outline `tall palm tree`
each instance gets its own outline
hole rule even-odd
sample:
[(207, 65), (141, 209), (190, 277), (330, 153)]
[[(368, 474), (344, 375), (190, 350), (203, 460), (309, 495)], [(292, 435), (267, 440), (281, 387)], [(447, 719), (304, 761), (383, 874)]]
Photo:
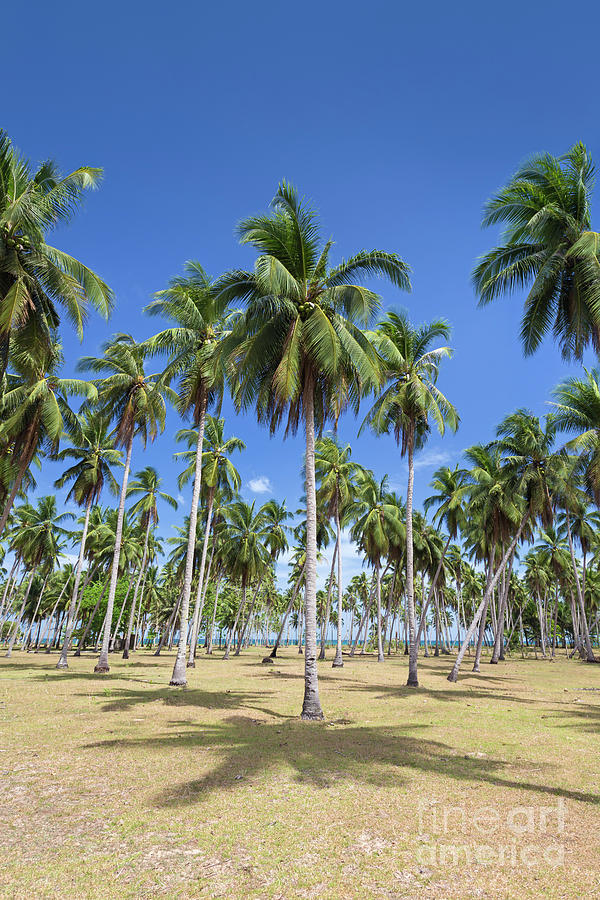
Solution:
[[(335, 439), (325, 436), (317, 442), (315, 450), (315, 472), (318, 485), (317, 500), (326, 506), (328, 515), (334, 519), (336, 532), (337, 572), (337, 633), (336, 652), (332, 667), (343, 667), (342, 648), (342, 599), (343, 595), (342, 580), (341, 524), (353, 501), (357, 478), (360, 468), (351, 458), (351, 448), (349, 444), (342, 447)], [(324, 621), (327, 625), (328, 610)]]
[(6, 388), (0, 398), (0, 446), (15, 462), (12, 466), (12, 487), (8, 493), (0, 520), (0, 536), (3, 532), (15, 499), (21, 487), (25, 475), (36, 453), (43, 450), (53, 454), (58, 451), (60, 441), (65, 432), (73, 431), (77, 424), (76, 417), (69, 405), (69, 397), (80, 396), (93, 403), (97, 395), (95, 387), (86, 381), (60, 378), (58, 374), (63, 358), (60, 345), (55, 342), (44, 348), (30, 340), (31, 330), (25, 329), (11, 341), (11, 367), (16, 375), (8, 375)]
[(72, 483), (66, 499), (72, 499), (80, 506), (85, 508), (83, 528), (72, 594), (67, 615), (67, 622), (64, 641), (57, 668), (68, 668), (67, 655), (71, 639), (82, 570), (86, 551), (86, 544), (92, 506), (97, 503), (106, 483), (114, 494), (118, 494), (118, 486), (110, 468), (121, 463), (121, 453), (115, 449), (112, 438), (108, 431), (108, 421), (88, 410), (81, 419), (76, 438), (72, 447), (65, 448), (57, 455), (60, 460), (71, 459), (76, 461), (55, 482), (55, 488), (61, 488), (68, 483)]
[(473, 281), (482, 306), (503, 295), (528, 287), (521, 327), (521, 337), (526, 355), (534, 353), (551, 327), (565, 358), (581, 358), (584, 349), (590, 342), (597, 351), (600, 347), (600, 234), (591, 229), (591, 194), (594, 181), (594, 168), (590, 154), (582, 143), (577, 143), (561, 158), (546, 154), (533, 156), (522, 165), (503, 188), (486, 203), (483, 226), (506, 225), (502, 244), (483, 256), (474, 270)]
[(129, 659), (129, 648), (133, 627), (139, 589), (144, 576), (148, 557), (148, 547), (151, 529), (158, 524), (158, 499), (165, 501), (172, 509), (177, 509), (177, 501), (169, 494), (160, 489), (163, 480), (154, 467), (148, 466), (135, 475), (135, 480), (128, 485), (127, 496), (138, 498), (130, 510), (130, 516), (139, 516), (140, 524), (144, 532), (144, 541), (142, 557), (130, 610), (129, 620), (123, 650), (123, 659)]
[[(198, 579), (198, 583), (190, 639), (188, 666), (194, 667), (204, 585), (208, 544), (211, 532), (214, 504), (216, 492), (220, 490), (227, 499), (231, 499), (239, 490), (242, 479), (228, 457), (234, 452), (244, 450), (246, 445), (239, 437), (225, 438), (225, 420), (214, 416), (207, 416), (201, 458), (200, 484), (205, 495), (206, 509), (206, 519)], [(192, 429), (182, 429), (176, 436), (176, 440), (187, 440), (190, 450), (175, 454), (189, 464), (179, 478), (180, 489), (191, 477), (196, 476), (197, 450), (197, 433)]]
[(302, 421), (305, 433), (307, 548), (305, 579), (305, 613), (306, 625), (305, 686), (302, 718), (319, 720), (323, 716), (318, 693), (316, 619), (316, 548), (317, 518), (314, 462), (315, 438), (329, 418), (336, 420), (347, 401), (356, 407), (362, 394), (379, 384), (379, 359), (359, 326), (368, 324), (379, 306), (378, 296), (353, 282), (355, 278), (380, 274), (405, 291), (410, 288), (408, 267), (397, 255), (380, 251), (360, 252), (331, 269), (329, 259), (332, 241), (322, 242), (315, 214), (290, 185), (282, 181), (273, 200), (271, 213), (248, 218), (239, 225), (240, 242), (251, 245), (259, 254), (253, 271), (231, 271), (218, 279), (215, 292), (220, 303), (245, 303), (245, 311), (224, 346), (231, 366), (235, 400), (239, 409), (255, 406), (259, 422), (267, 422), (273, 433), (287, 414), (287, 432), (295, 432)]
[(134, 437), (138, 435), (145, 447), (148, 437), (153, 441), (158, 432), (164, 430), (166, 411), (165, 398), (173, 399), (173, 393), (160, 375), (147, 375), (144, 368), (144, 348), (129, 335), (117, 334), (112, 341), (105, 343), (103, 357), (83, 357), (79, 363), (79, 369), (92, 371), (102, 376), (97, 381), (100, 414), (115, 419), (115, 445), (125, 448), (125, 460), (119, 502), (109, 590), (101, 653), (94, 671), (98, 673), (105, 673), (109, 671), (108, 657), (113, 609), (118, 577), (125, 504)]
[(0, 129), (0, 378), (7, 369), (11, 333), (35, 322), (37, 342), (44, 341), (49, 349), (53, 342), (53, 333), (59, 323), (58, 306), (63, 306), (81, 338), (90, 305), (108, 319), (113, 303), (112, 292), (100, 277), (78, 260), (46, 243), (47, 235), (56, 228), (67, 224), (78, 210), (85, 190), (97, 187), (102, 175), (102, 169), (85, 166), (63, 176), (54, 161), (48, 159), (34, 172), (29, 162), (20, 155), (5, 132)]
[(408, 482), (406, 504), (406, 595), (410, 645), (408, 686), (418, 686), (416, 630), (414, 592), (413, 507), (414, 469), (414, 452), (425, 444), (433, 420), (442, 436), (448, 426), (455, 432), (460, 419), (454, 407), (436, 386), (441, 359), (452, 355), (448, 346), (432, 347), (433, 342), (440, 339), (448, 340), (450, 332), (449, 326), (443, 319), (416, 327), (412, 326), (405, 313), (388, 313), (372, 337), (382, 359), (388, 386), (377, 399), (366, 420), (377, 433), (393, 433), (402, 455), (408, 459)]
[(190, 414), (196, 433), (196, 453), (184, 578), (180, 610), (179, 645), (170, 684), (175, 687), (187, 685), (186, 667), (189, 609), (196, 548), (198, 505), (200, 496), (203, 443), (207, 411), (211, 402), (220, 403), (223, 390), (223, 374), (222, 359), (218, 351), (218, 342), (227, 329), (227, 317), (224, 313), (224, 307), (214, 301), (211, 279), (198, 262), (192, 261), (186, 264), (184, 275), (172, 279), (168, 287), (158, 293), (146, 310), (151, 315), (159, 315), (171, 320), (175, 325), (162, 331), (147, 342), (149, 353), (164, 352), (169, 353), (168, 376), (179, 380), (178, 407), (182, 415)]

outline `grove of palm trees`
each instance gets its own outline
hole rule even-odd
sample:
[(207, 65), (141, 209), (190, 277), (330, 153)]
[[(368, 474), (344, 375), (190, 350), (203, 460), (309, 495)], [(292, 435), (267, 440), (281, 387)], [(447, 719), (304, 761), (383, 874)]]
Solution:
[[(468, 380), (452, 378), (456, 360), (452, 302), (443, 315), (426, 315), (413, 294), (422, 272), (406, 252), (402, 224), (387, 233), (374, 221), (355, 242), (336, 241), (336, 208), (275, 171), (271, 189), (254, 208), (242, 198), (228, 233), (214, 232), (198, 209), (193, 255), (169, 251), (178, 262), (152, 290), (123, 298), (101, 270), (102, 253), (82, 239), (110, 173), (84, 164), (65, 174), (61, 159), (35, 163), (14, 133), (0, 133), (0, 610), (2, 897), (538, 897), (591, 897), (599, 894), (597, 740), (600, 706), (600, 238), (593, 221), (595, 170), (591, 150), (576, 135), (560, 151), (526, 152), (488, 173), (489, 194), (481, 196), (484, 251), (462, 261), (471, 274), (467, 305), (474, 343), (496, 345), (501, 335), (485, 333), (485, 307), (518, 308), (522, 325), (512, 335), (532, 373), (549, 347), (563, 373), (531, 405), (501, 386), (508, 372), (491, 373), (500, 393), (478, 409), (482, 427), (473, 430), (472, 390), (488, 373), (473, 366)], [(206, 247), (216, 241), (232, 261), (218, 268)], [(441, 235), (426, 235), (433, 269)], [(464, 418), (476, 439), (458, 443)], [(445, 273), (439, 268), (439, 308), (444, 309)]]

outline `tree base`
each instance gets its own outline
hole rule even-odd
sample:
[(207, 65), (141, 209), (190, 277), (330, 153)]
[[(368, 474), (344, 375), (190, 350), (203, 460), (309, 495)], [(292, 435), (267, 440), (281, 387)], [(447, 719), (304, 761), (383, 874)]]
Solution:
[(301, 714), (301, 720), (306, 721), (320, 721), (324, 719), (324, 715), (322, 710), (316, 711), (305, 711), (303, 710)]
[(274, 665), (274, 662), (270, 655), (262, 659), (262, 664), (265, 665)]
[(334, 668), (339, 667), (343, 667), (344, 665), (343, 659), (339, 657), (335, 657), (332, 663), (332, 667)]
[(188, 661), (186, 665), (186, 668), (195, 668), (195, 660), (190, 660), (192, 661)]
[(57, 670), (58, 669), (68, 669), (68, 665), (67, 661), (60, 658), (56, 665)]
[(94, 669), (94, 673), (101, 674), (107, 674), (110, 670), (109, 666), (107, 665), (101, 664), (103, 665), (97, 664)]
[(414, 678), (413, 679), (409, 678), (407, 681), (407, 686), (412, 687), (419, 687), (419, 684), (418, 679)]
[(491, 658), (489, 662), (489, 663), (493, 665), (497, 665), (498, 663), (498, 659)]
[(169, 686), (178, 687), (183, 687), (187, 686), (187, 680), (185, 679), (173, 679), (169, 682)]
[(457, 679), (457, 673), (452, 672), (447, 676), (447, 680), (452, 683), (456, 683)]

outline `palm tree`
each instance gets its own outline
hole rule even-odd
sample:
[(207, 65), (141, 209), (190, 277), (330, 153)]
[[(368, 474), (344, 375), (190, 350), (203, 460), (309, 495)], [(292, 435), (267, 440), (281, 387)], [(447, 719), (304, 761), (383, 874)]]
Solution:
[(521, 337), (526, 355), (533, 353), (551, 327), (565, 358), (581, 358), (584, 349), (590, 342), (597, 351), (600, 347), (600, 234), (591, 230), (591, 193), (594, 180), (594, 168), (590, 154), (582, 143), (576, 143), (562, 158), (546, 154), (533, 156), (521, 166), (508, 182), (486, 205), (483, 226), (507, 224), (502, 244), (482, 257), (473, 273), (473, 281), (482, 306), (505, 293), (528, 287), (521, 327)]
[(390, 501), (387, 490), (388, 484), (387, 475), (379, 482), (369, 470), (362, 471), (357, 490), (357, 498), (353, 514), (355, 521), (352, 530), (352, 536), (369, 561), (374, 566), (377, 609), (377, 632), (378, 662), (384, 662), (381, 622), (381, 559), (388, 555), (391, 543), (403, 536), (403, 530), (396, 503)]
[(59, 443), (65, 432), (73, 431), (77, 424), (76, 418), (69, 406), (69, 397), (82, 396), (90, 402), (94, 401), (97, 395), (95, 387), (90, 383), (76, 379), (61, 379), (57, 373), (63, 359), (60, 344), (53, 342), (47, 347), (41, 347), (31, 340), (31, 329), (24, 329), (11, 343), (11, 365), (16, 374), (7, 377), (7, 386), (0, 399), (0, 443), (16, 462), (12, 467), (12, 487), (8, 493), (0, 521), (0, 536), (3, 532), (15, 499), (21, 487), (25, 475), (36, 453), (43, 450), (53, 454), (58, 451)]
[(10, 334), (26, 325), (35, 324), (37, 341), (43, 340), (49, 350), (53, 342), (53, 334), (59, 323), (57, 305), (63, 306), (81, 338), (90, 305), (108, 319), (113, 301), (112, 292), (98, 276), (78, 260), (46, 243), (46, 237), (53, 229), (69, 223), (80, 205), (84, 191), (96, 187), (100, 182), (102, 169), (83, 166), (66, 175), (61, 175), (55, 162), (47, 160), (35, 172), (14, 147), (6, 132), (0, 129), (0, 379), (4, 374), (8, 365)]
[(431, 581), (427, 599), (422, 613), (417, 642), (418, 646), (420, 642), (420, 635), (425, 621), (425, 617), (438, 581), (450, 543), (456, 540), (459, 532), (463, 530), (466, 524), (464, 505), (468, 487), (466, 483), (466, 473), (457, 466), (453, 470), (448, 467), (441, 467), (434, 474), (431, 486), (436, 492), (424, 501), (425, 512), (429, 512), (432, 507), (437, 507), (432, 520), (436, 526), (445, 525), (448, 535), (438, 561), (434, 576)]
[[(315, 472), (318, 485), (317, 500), (326, 507), (328, 515), (334, 518), (336, 533), (337, 573), (337, 635), (336, 652), (332, 667), (343, 667), (342, 648), (342, 599), (343, 595), (342, 582), (341, 524), (354, 498), (356, 480), (360, 467), (350, 458), (351, 448), (349, 444), (342, 447), (332, 437), (323, 437), (317, 442), (315, 450)], [(329, 610), (326, 611), (325, 625), (329, 617)], [(320, 652), (324, 653), (324, 641)]]
[(98, 673), (105, 673), (109, 671), (108, 657), (112, 616), (118, 576), (124, 513), (134, 436), (139, 435), (145, 447), (148, 437), (153, 441), (158, 432), (164, 429), (166, 410), (165, 397), (172, 399), (174, 395), (161, 376), (146, 374), (144, 368), (144, 348), (129, 335), (119, 334), (105, 344), (103, 357), (85, 357), (80, 360), (78, 368), (85, 370), (90, 370), (103, 376), (97, 380), (100, 413), (115, 420), (115, 445), (124, 447), (126, 454), (119, 501), (111, 575), (101, 653), (94, 671)]
[(447, 346), (432, 348), (432, 343), (439, 338), (448, 340), (450, 331), (448, 324), (443, 319), (414, 328), (404, 313), (390, 313), (371, 337), (383, 360), (385, 373), (389, 385), (377, 399), (366, 420), (377, 434), (393, 432), (402, 455), (408, 457), (408, 483), (406, 503), (406, 596), (410, 645), (408, 686), (418, 686), (417, 664), (418, 656), (415, 619), (413, 549), (413, 515), (414, 451), (424, 445), (430, 430), (432, 418), (443, 436), (446, 427), (456, 430), (460, 421), (456, 410), (436, 386), (441, 358), (452, 356)]
[(320, 719), (323, 715), (318, 695), (316, 622), (316, 545), (317, 521), (314, 462), (315, 438), (329, 418), (336, 420), (347, 401), (356, 407), (362, 394), (378, 384), (379, 359), (359, 326), (369, 322), (379, 306), (379, 299), (373, 292), (352, 283), (355, 277), (382, 275), (402, 289), (410, 289), (408, 266), (396, 255), (379, 251), (361, 252), (331, 269), (328, 264), (332, 241), (322, 243), (315, 214), (290, 185), (282, 181), (272, 203), (272, 213), (247, 219), (238, 226), (241, 243), (252, 245), (259, 254), (253, 271), (232, 271), (219, 278), (214, 291), (220, 303), (244, 302), (246, 309), (223, 348), (230, 362), (237, 408), (255, 406), (259, 422), (267, 422), (274, 433), (287, 413), (287, 432), (295, 432), (303, 420), (306, 446), (305, 459), (307, 538), (305, 582), (305, 618), (306, 622), (305, 687), (302, 715), (303, 719)]
[(35, 508), (27, 504), (16, 510), (16, 523), (12, 533), (10, 546), (27, 564), (30, 574), (20, 610), (15, 621), (6, 656), (10, 656), (17, 636), (34, 578), (40, 566), (46, 579), (52, 570), (61, 550), (61, 540), (69, 536), (68, 531), (62, 527), (62, 523), (74, 517), (72, 513), (58, 513), (55, 496), (40, 497)]
[[(190, 646), (188, 666), (194, 667), (197, 645), (198, 630), (200, 622), (208, 544), (210, 538), (215, 496), (219, 489), (228, 500), (238, 492), (241, 484), (241, 478), (228, 457), (232, 452), (245, 450), (246, 444), (236, 436), (226, 439), (224, 435), (225, 423), (224, 419), (207, 415), (204, 438), (206, 448), (202, 450), (200, 482), (204, 491), (206, 500), (206, 519), (200, 564), (197, 591), (190, 637)], [(180, 488), (196, 473), (197, 451), (197, 433), (191, 429), (182, 429), (176, 436), (176, 440), (187, 440), (190, 450), (175, 454), (190, 464), (179, 477)]]
[(172, 509), (177, 509), (177, 502), (171, 495), (160, 490), (162, 479), (155, 468), (148, 466), (135, 475), (135, 480), (130, 483), (127, 489), (127, 496), (139, 497), (130, 510), (130, 516), (139, 516), (141, 526), (144, 531), (144, 542), (141, 562), (131, 605), (128, 625), (123, 652), (123, 659), (129, 659), (129, 648), (133, 627), (139, 589), (144, 576), (148, 557), (148, 547), (151, 529), (158, 524), (158, 510), (157, 503), (159, 499), (167, 503)]
[(228, 519), (224, 539), (223, 552), (227, 562), (230, 579), (239, 580), (241, 587), (241, 599), (226, 646), (225, 658), (229, 658), (229, 652), (232, 638), (235, 633), (242, 612), (246, 606), (246, 594), (248, 585), (263, 573), (269, 560), (268, 550), (270, 537), (267, 517), (263, 508), (255, 512), (255, 501), (249, 504), (239, 499), (228, 507)]
[(67, 483), (72, 483), (66, 499), (72, 499), (80, 506), (85, 508), (83, 528), (72, 594), (68, 611), (64, 642), (57, 668), (68, 668), (67, 655), (74, 624), (74, 618), (86, 548), (86, 543), (92, 505), (97, 503), (106, 483), (114, 494), (118, 493), (117, 483), (111, 471), (111, 466), (120, 464), (122, 454), (114, 448), (112, 437), (108, 432), (108, 424), (106, 420), (88, 410), (82, 419), (74, 445), (61, 451), (58, 456), (61, 461), (68, 458), (76, 460), (55, 483), (55, 488), (61, 488)]
[[(520, 409), (506, 418), (497, 428), (497, 447), (504, 457), (507, 469), (508, 489), (514, 498), (515, 506), (520, 509), (521, 517), (517, 527), (513, 529), (512, 537), (493, 575), (489, 577), (482, 599), (466, 634), (448, 680), (453, 682), (457, 680), (459, 668), (469, 643), (480, 621), (495, 587), (528, 523), (532, 526), (539, 521), (544, 529), (553, 522), (553, 498), (552, 493), (556, 470), (556, 457), (551, 454), (555, 432), (551, 420), (547, 420), (545, 429), (540, 423), (539, 419), (526, 410)], [(490, 567), (493, 563), (493, 555), (490, 559)]]
[(227, 329), (227, 318), (222, 307), (214, 300), (211, 280), (200, 264), (193, 261), (186, 264), (184, 276), (173, 278), (166, 289), (157, 293), (155, 299), (145, 310), (152, 315), (160, 315), (174, 322), (174, 326), (162, 331), (146, 343), (150, 353), (165, 352), (169, 354), (168, 377), (179, 379), (178, 408), (182, 415), (191, 414), (193, 426), (197, 430), (195, 464), (184, 578), (180, 609), (179, 644), (170, 685), (175, 686), (187, 685), (186, 666), (189, 610), (196, 546), (198, 505), (200, 496), (203, 443), (207, 411), (211, 402), (220, 402), (223, 390), (223, 373), (221, 356), (218, 352), (218, 342)]

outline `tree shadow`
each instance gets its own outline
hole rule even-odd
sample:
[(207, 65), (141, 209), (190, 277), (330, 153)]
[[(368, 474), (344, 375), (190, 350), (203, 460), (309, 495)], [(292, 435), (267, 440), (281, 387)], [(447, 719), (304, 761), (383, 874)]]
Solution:
[[(176, 689), (165, 686), (160, 688), (143, 690), (133, 690), (125, 688), (107, 688), (107, 701), (101, 708), (101, 712), (124, 712), (141, 705), (146, 705), (158, 702), (170, 707), (191, 707), (201, 709), (238, 710), (242, 707), (255, 710), (274, 718), (288, 719), (288, 717), (264, 706), (263, 702), (267, 694), (272, 692), (258, 692), (236, 690), (210, 691), (193, 688)], [(88, 696), (86, 693), (78, 696)]]
[[(227, 717), (222, 723), (199, 726), (186, 719), (171, 724), (179, 730), (152, 737), (100, 741), (85, 746), (91, 748), (126, 747), (142, 755), (158, 751), (176, 752), (183, 748), (217, 751), (221, 758), (220, 763), (205, 774), (170, 786), (153, 797), (150, 804), (159, 808), (178, 808), (210, 800), (213, 794), (232, 789), (257, 777), (262, 781), (265, 772), (273, 768), (292, 767), (294, 781), (320, 789), (342, 782), (367, 784), (379, 787), (400, 787), (409, 783), (409, 775), (415, 772), (447, 777), (460, 781), (486, 784), (581, 802), (600, 805), (600, 795), (578, 791), (511, 777), (512, 764), (500, 759), (458, 755), (453, 747), (440, 741), (428, 740), (405, 733), (425, 726), (408, 726), (391, 736), (389, 727), (365, 727), (356, 725), (310, 724), (292, 718), (280, 723), (254, 719), (238, 713)], [(520, 759), (519, 770), (526, 764)]]

